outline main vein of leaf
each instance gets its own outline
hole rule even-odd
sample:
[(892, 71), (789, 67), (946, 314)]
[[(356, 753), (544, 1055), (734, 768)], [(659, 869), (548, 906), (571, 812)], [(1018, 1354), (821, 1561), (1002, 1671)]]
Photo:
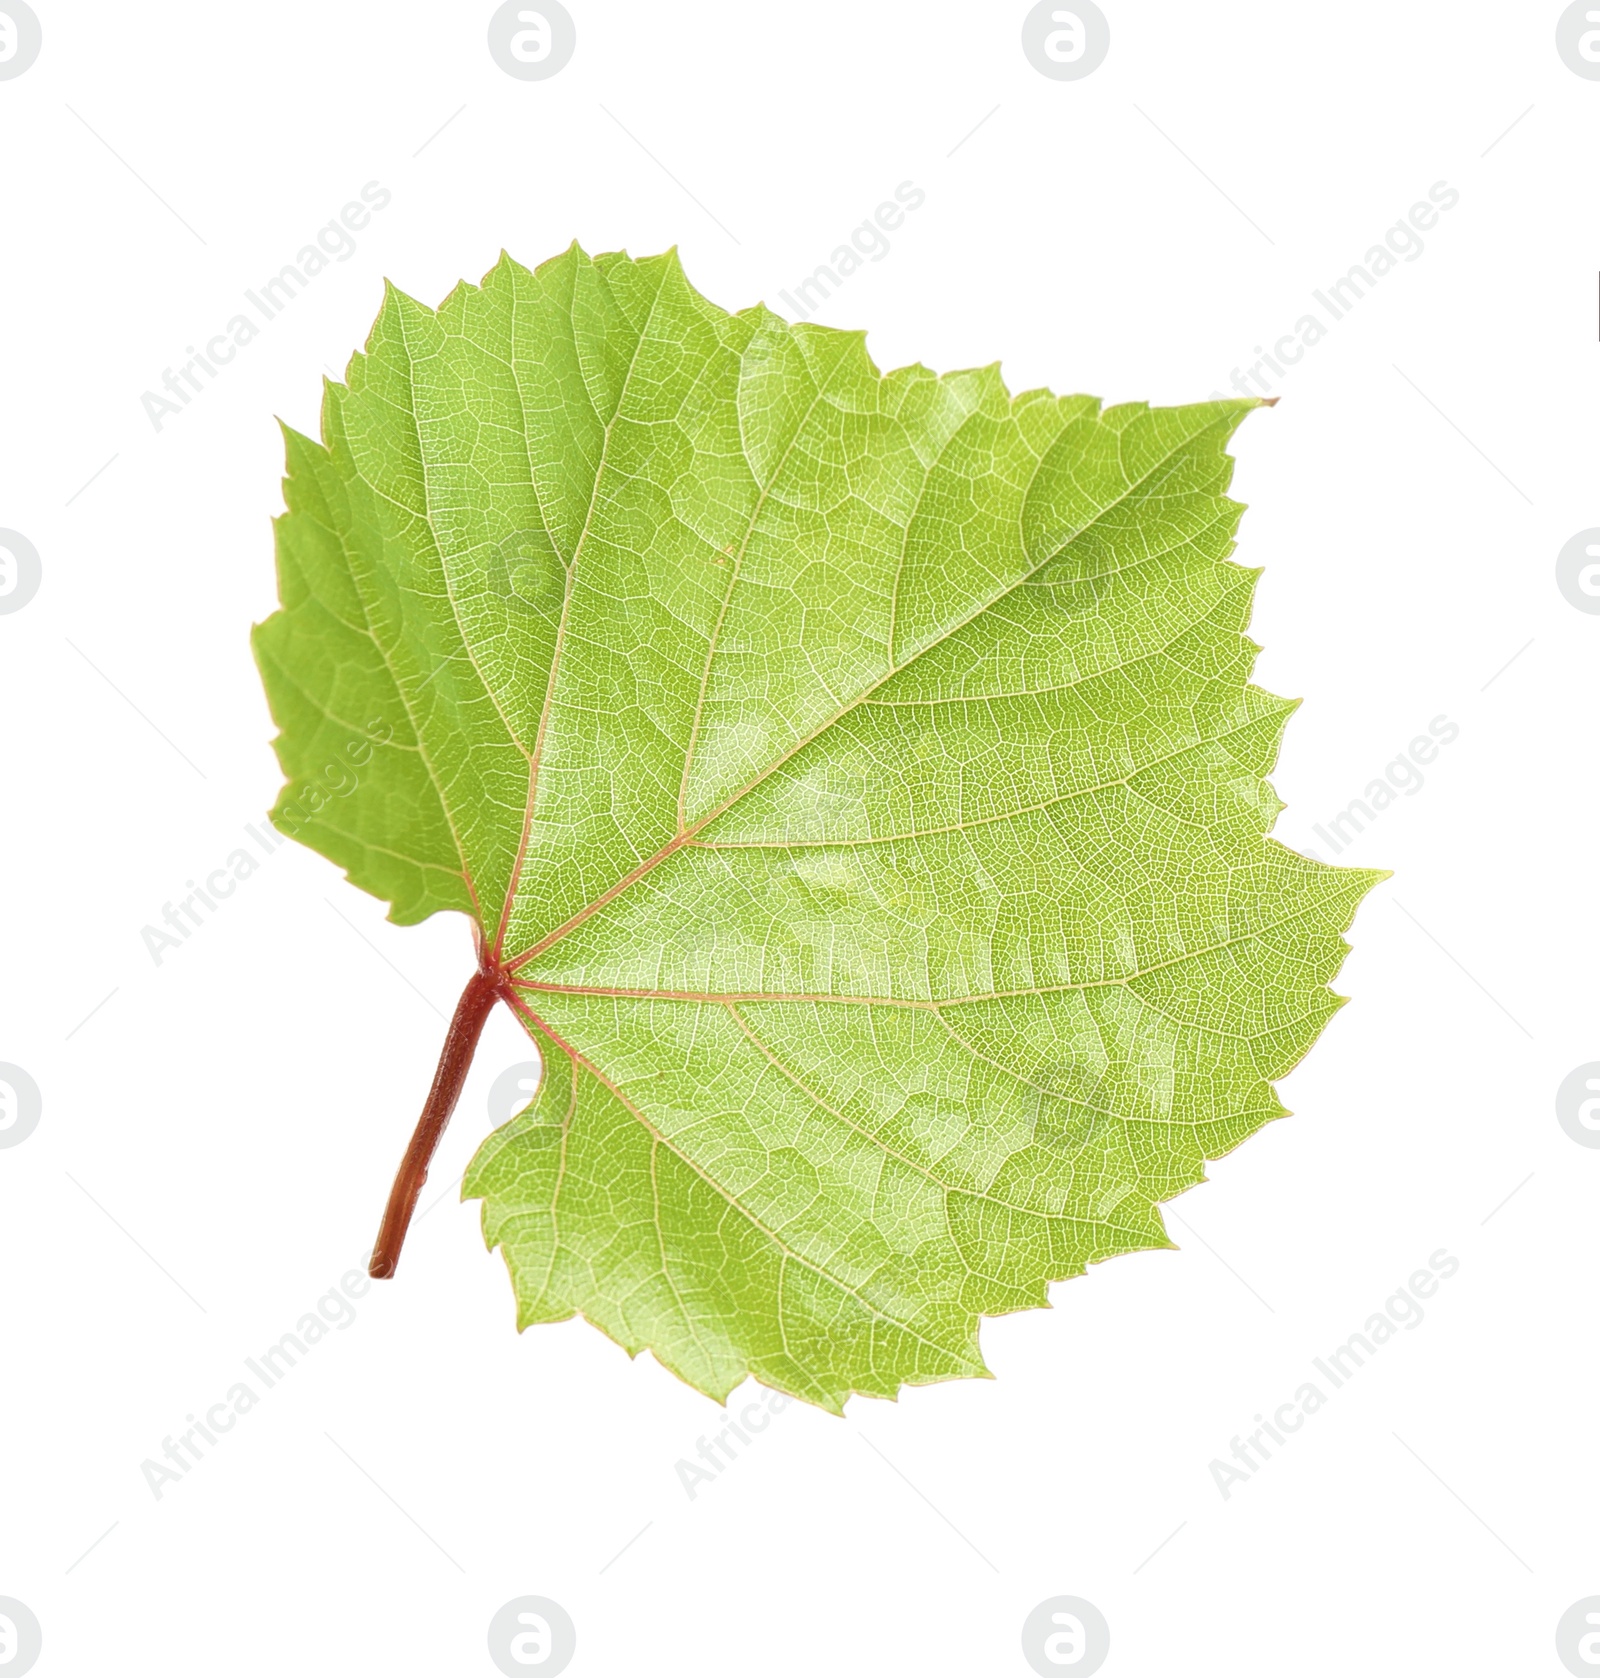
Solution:
[(654, 321), (667, 276), (664, 270), (643, 324), (619, 392), (616, 406), (606, 425), (584, 522), (567, 566), (563, 601), (540, 718), (530, 757), (528, 789), (517, 853), (508, 881), (501, 917), (493, 943), (494, 958), (500, 959), (530, 836), (546, 733), (553, 703), (580, 559), (591, 528), (615, 430), (621, 420), (632, 378)]
[(1112, 977), (932, 999), (799, 992), (789, 993), (752, 991), (710, 992), (573, 984), (520, 978), (512, 981), (516, 989), (545, 994), (732, 1004), (743, 1002), (802, 1002), (845, 1005), (898, 1007), (932, 1012), (977, 1003), (1128, 986), (1167, 969), (1254, 941), (1312, 916), (1340, 894), (1331, 892), (1328, 898), (1309, 904), (1279, 921), (1253, 927), (1200, 948), (1177, 953), (1166, 960)]
[[(530, 757), (529, 778), (517, 855), (510, 873), (493, 945), (494, 959), (498, 959), (520, 877), (531, 827), (538, 765), (554, 679), (553, 670), (563, 643), (571, 591), (572, 565), (564, 560), (564, 590), (562, 614), (552, 654), (552, 671), (539, 727)], [(544, 505), (534, 465), (527, 411), (514, 352), (505, 360), (523, 422), (524, 450), (528, 465), (531, 487), (541, 526), (554, 551), (562, 557)], [(516, 341), (518, 288), (513, 282), (511, 294), (512, 338)], [(571, 293), (568, 300), (569, 320), (576, 315), (577, 272), (574, 268)], [(601, 460), (610, 434), (609, 424), (605, 432)], [(596, 494), (599, 473), (596, 469)]]

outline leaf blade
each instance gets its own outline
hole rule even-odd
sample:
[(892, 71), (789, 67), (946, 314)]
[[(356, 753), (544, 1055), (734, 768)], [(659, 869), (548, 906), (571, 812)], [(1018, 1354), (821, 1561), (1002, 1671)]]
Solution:
[(1272, 1090), (1340, 1004), (1329, 989), (1358, 902), (1378, 876), (1298, 858), (1269, 837), (1279, 806), (1266, 781), (1292, 706), (1249, 685), (1251, 573), (1233, 564), (1230, 436), (1253, 402), (1160, 409), (1005, 389), (997, 370), (878, 372), (858, 335), (715, 308), (691, 288), (674, 258), (588, 257), (575, 248), (532, 273), (507, 260), (431, 312), (392, 291), (346, 387), (330, 387), (322, 445), (293, 440), (279, 563), (285, 609), (256, 632), (286, 773), (302, 777), (342, 718), (373, 707), (401, 710), (409, 734), (304, 837), (409, 920), (446, 906), (473, 914), (550, 1074), (531, 1107), (485, 1143), (463, 1183), (511, 1270), (521, 1326), (579, 1314), (718, 1397), (748, 1374), (834, 1410), (851, 1394), (981, 1372), (980, 1318), (1045, 1302), (1046, 1287), (1113, 1253), (1168, 1244), (1157, 1207), (1281, 1109)]

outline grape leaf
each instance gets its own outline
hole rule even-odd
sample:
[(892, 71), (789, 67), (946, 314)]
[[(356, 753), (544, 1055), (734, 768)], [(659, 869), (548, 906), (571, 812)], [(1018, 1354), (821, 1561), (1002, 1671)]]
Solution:
[(1157, 1205), (1203, 1179), (1203, 1165), (1285, 1111), (1272, 1092), (1342, 1001), (1329, 990), (1357, 903), (1381, 874), (1316, 863), (1267, 837), (1280, 806), (1265, 781), (1293, 704), (1249, 685), (1252, 572), (1228, 562), (1238, 518), (1226, 445), (1251, 400), (1160, 409), (1005, 389), (998, 370), (878, 372), (859, 334), (716, 307), (690, 287), (675, 257), (588, 256), (576, 247), (531, 272), (508, 259), (431, 310), (391, 288), (365, 350), (325, 392), (322, 443), (287, 430), (286, 513), (277, 523), (281, 607), (254, 635), (287, 782), (272, 818), (411, 923), (446, 909), (472, 917), (479, 954), (373, 1260), (386, 1275), (487, 1010), (507, 1001), (537, 1044), (546, 1071), (533, 1103), (482, 1144), (463, 1185), (511, 1270), (521, 1327), (580, 1315), (719, 1400), (747, 1375), (834, 1411), (851, 1394), (982, 1373), (980, 1317), (1047, 1304), (1046, 1286), (1117, 1252), (1168, 1245)]

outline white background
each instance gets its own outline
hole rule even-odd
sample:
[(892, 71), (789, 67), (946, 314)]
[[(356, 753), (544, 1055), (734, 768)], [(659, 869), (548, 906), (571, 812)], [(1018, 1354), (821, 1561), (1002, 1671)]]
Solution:
[[(1556, 551), (1600, 516), (1595, 473), (1596, 217), (1592, 175), (1600, 91), (1557, 57), (1554, 4), (1356, 7), (1109, 0), (1111, 54), (1086, 80), (1049, 81), (1021, 53), (1023, 5), (574, 1), (577, 55), (548, 82), (513, 81), (485, 49), (489, 5), (120, 6), (38, 0), (44, 52), (0, 93), (6, 252), (0, 271), (0, 520), (38, 545), (44, 582), (32, 604), (0, 619), (4, 878), (0, 1051), (44, 1090), (39, 1130), (0, 1157), (0, 1594), (25, 1601), (45, 1627), (40, 1674), (489, 1673), (487, 1621), (513, 1595), (554, 1597), (578, 1624), (574, 1673), (1025, 1674), (1019, 1628), (1042, 1597), (1087, 1597), (1111, 1624), (1110, 1674), (1557, 1674), (1557, 1618), (1600, 1586), (1594, 1408), (1597, 1154), (1557, 1126), (1556, 1085), (1599, 1051), (1593, 730), (1600, 626), (1556, 591)], [(715, 1406), (579, 1321), (515, 1334), (509, 1281), (450, 1187), (486, 1131), (489, 1083), (528, 1048), (509, 1016), (492, 1021), (400, 1270), (158, 1501), (140, 1469), (364, 1257), (471, 954), (458, 918), (402, 931), (317, 855), (287, 844), (159, 968), (140, 930), (241, 844), (280, 784), (247, 631), (275, 605), (269, 518), (281, 509), (278, 417), (315, 431), (321, 382), (366, 336), (385, 276), (430, 304), (498, 257), (679, 246), (691, 280), (725, 307), (779, 300), (906, 179), (927, 201), (816, 317), (866, 329), (879, 365), (1002, 362), (1009, 384), (1176, 403), (1221, 390), (1441, 180), (1461, 201), (1295, 368), (1237, 438), (1242, 563), (1264, 567), (1254, 624), (1263, 686), (1302, 697), (1276, 776), (1284, 840), (1305, 846), (1439, 714), (1461, 735), (1338, 859), (1396, 870), (1360, 912), (1339, 989), (1353, 998), (1282, 1092), (1295, 1114), (1251, 1140), (1171, 1209), (1175, 1250), (1117, 1259), (983, 1333), (996, 1378), (852, 1402), (844, 1422), (795, 1404), (692, 1501), (674, 1469), (719, 1422)], [(394, 201), (183, 413), (153, 430), (141, 398), (373, 179)], [(1208, 1468), (1441, 1247), (1460, 1271), (1262, 1470), (1223, 1499)]]

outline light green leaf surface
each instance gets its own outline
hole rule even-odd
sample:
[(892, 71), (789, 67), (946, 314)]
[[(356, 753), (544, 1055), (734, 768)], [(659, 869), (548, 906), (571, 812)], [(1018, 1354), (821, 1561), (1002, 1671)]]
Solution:
[[(1160, 409), (1004, 389), (998, 370), (877, 372), (859, 335), (716, 307), (690, 288), (675, 257), (588, 256), (575, 248), (532, 272), (508, 260), (433, 311), (392, 290), (346, 385), (327, 386), (322, 443), (288, 432), (287, 513), (277, 525), (283, 608), (256, 631), (288, 782), (273, 817), (410, 923), (447, 908), (474, 916), (491, 959), (512, 976), (547, 1072), (535, 1102), (482, 1146), (464, 1184), (511, 1268), (522, 1326), (581, 1315), (719, 1399), (747, 1375), (821, 1405), (983, 1371), (979, 1318), (1046, 1303), (1047, 1285), (1112, 1254), (1168, 1244), (1157, 1207), (1282, 1109), (1270, 1085), (1301, 1057), (1340, 1001), (1329, 990), (1357, 902), (1379, 875), (1302, 859), (1266, 836), (1280, 806), (1265, 781), (1292, 705), (1249, 685), (1251, 572), (1228, 562), (1238, 518), (1226, 445), (1250, 401)], [(363, 767), (329, 793), (326, 765), (355, 740)]]

